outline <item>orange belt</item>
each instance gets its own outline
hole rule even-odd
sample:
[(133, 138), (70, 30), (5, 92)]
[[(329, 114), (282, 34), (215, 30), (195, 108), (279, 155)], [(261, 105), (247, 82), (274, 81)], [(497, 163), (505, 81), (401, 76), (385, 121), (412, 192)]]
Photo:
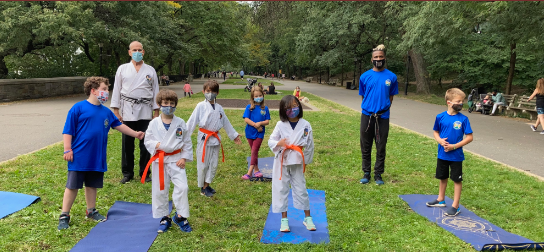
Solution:
[(168, 156), (180, 153), (182, 151), (179, 149), (175, 151), (170, 153), (165, 153), (165, 152), (161, 150), (157, 150), (155, 155), (150, 159), (145, 169), (141, 179), (141, 184), (145, 183), (145, 178), (146, 178), (149, 166), (157, 159), (159, 159), (159, 174), (160, 190), (164, 190), (164, 156)]
[(213, 136), (218, 139), (219, 143), (220, 142), (222, 154), (222, 162), (225, 162), (223, 147), (220, 139), (217, 133), (219, 132), (215, 132), (211, 131), (201, 128), (199, 128), (199, 131), (204, 133), (205, 135), (206, 133), (206, 137), (204, 141), (202, 158), (202, 162), (204, 162), (205, 158), (206, 149), (206, 145), (207, 141), (210, 136)]
[(302, 149), (303, 148), (302, 146), (290, 145), (286, 145), (284, 150), (283, 150), (281, 162), (280, 172), (280, 178), (279, 178), (281, 181), (282, 175), (283, 161), (283, 157), (286, 151), (286, 150), (290, 149), (296, 151), (301, 154), (303, 163), (303, 174), (305, 171), (305, 164), (304, 155)]

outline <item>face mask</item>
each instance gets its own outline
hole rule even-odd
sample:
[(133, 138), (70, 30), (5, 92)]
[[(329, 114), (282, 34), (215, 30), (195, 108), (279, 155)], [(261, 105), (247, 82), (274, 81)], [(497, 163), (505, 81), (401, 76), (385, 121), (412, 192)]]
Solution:
[(162, 113), (169, 116), (174, 114), (174, 113), (176, 109), (176, 107), (165, 106), (161, 106), (160, 110), (161, 110)]
[(372, 62), (375, 67), (379, 69), (384, 68), (385, 64), (385, 59), (381, 60), (373, 60)]
[(289, 118), (294, 118), (298, 116), (299, 112), (299, 108), (298, 106), (287, 110), (286, 113)]
[(217, 93), (213, 93), (211, 92), (209, 93), (204, 93), (205, 98), (209, 101), (215, 100), (215, 99), (217, 95)]
[(98, 91), (99, 94), (97, 95), (95, 95), (100, 103), (101, 104), (103, 104), (107, 102), (109, 97), (109, 92), (107, 91)]
[(264, 97), (257, 97), (259, 98), (254, 98), (254, 101), (257, 103), (261, 103), (264, 99)]
[(143, 54), (140, 52), (132, 52), (132, 59), (136, 62), (140, 62), (143, 58)]
[(463, 106), (462, 102), (461, 104), (453, 104), (452, 107), (454, 110), (458, 112), (462, 110)]

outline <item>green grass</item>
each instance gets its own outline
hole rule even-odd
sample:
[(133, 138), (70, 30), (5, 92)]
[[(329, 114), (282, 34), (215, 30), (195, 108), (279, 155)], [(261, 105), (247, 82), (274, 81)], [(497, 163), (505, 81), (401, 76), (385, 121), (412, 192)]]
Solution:
[(247, 76), (247, 74), (244, 78), (243, 82), (240, 77), (230, 77), (222, 83), (221, 84), (241, 85), (247, 85), (247, 78), (251, 78), (253, 79), (257, 78), (257, 83), (261, 82), (263, 86), (267, 86), (270, 85), (270, 82), (274, 82), (274, 85), (277, 86), (283, 86), (283, 84), (279, 83), (279, 82), (268, 79), (260, 78), (253, 76)]
[[(240, 176), (247, 171), (246, 157), (250, 155), (248, 143), (238, 146), (226, 138), (224, 142), (226, 163), (219, 163), (218, 172), (213, 184), (218, 193), (211, 199), (200, 196), (196, 183), (196, 165), (193, 161), (186, 166), (189, 185), (190, 222), (194, 231), (190, 233), (183, 233), (174, 227), (168, 232), (157, 237), (149, 251), (299, 251), (312, 249), (318, 251), (474, 251), (470, 246), (425, 218), (414, 213), (398, 196), (402, 194), (437, 194), (438, 182), (434, 177), (437, 148), (435, 141), (404, 129), (392, 127), (390, 131), (383, 186), (361, 185), (358, 181), (362, 177), (359, 138), (360, 114), (348, 108), (307, 93), (313, 105), (321, 110), (304, 113), (304, 117), (312, 124), (316, 146), (314, 160), (306, 169), (307, 188), (325, 190), (331, 244), (266, 245), (259, 242), (271, 202), (271, 183), (241, 181)], [(84, 219), (85, 206), (83, 192), (78, 195), (73, 208), (71, 227), (61, 233), (56, 230), (66, 178), (66, 164), (62, 159), (62, 145), (56, 144), (43, 150), (0, 165), (0, 190), (41, 196), (41, 201), (12, 215), (0, 220), (0, 251), (33, 251), (37, 250), (68, 251), (97, 224)], [(536, 179), (491, 161), (467, 153), (464, 168), (464, 185), (461, 203), (479, 216), (508, 231), (536, 241), (544, 241), (544, 217), (542, 210), (544, 184)], [(134, 182), (124, 185), (118, 183), (122, 177), (120, 169), (121, 134), (113, 130), (108, 143), (108, 170), (105, 174), (104, 188), (98, 191), (97, 207), (104, 215), (116, 200), (151, 204), (151, 185)], [(203, 95), (199, 92), (196, 99), (181, 99), (176, 114), (186, 120)], [(245, 125), (241, 110), (225, 110), (236, 131), (243, 134)], [(219, 98), (247, 98), (247, 94), (240, 90), (221, 90)], [(278, 111), (271, 111), (272, 123), (266, 132), (265, 144), (278, 118)], [(264, 143), (259, 157), (273, 156)], [(454, 185), (450, 182), (446, 195), (452, 197)]]

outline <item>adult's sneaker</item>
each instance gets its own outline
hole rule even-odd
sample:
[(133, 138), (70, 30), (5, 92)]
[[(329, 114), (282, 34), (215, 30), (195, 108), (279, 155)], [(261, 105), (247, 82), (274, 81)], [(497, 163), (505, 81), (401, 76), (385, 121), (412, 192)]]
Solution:
[(306, 226), (307, 230), (311, 231), (315, 231), (316, 229), (316, 227), (313, 222), (312, 217), (305, 217), (303, 223)]
[(536, 133), (537, 129), (534, 125), (530, 125), (531, 128), (534, 133), (535, 131)]
[(544, 135), (544, 129), (540, 134)]
[(290, 232), (289, 224), (288, 223), (288, 219), (286, 218), (282, 218), (281, 221), (280, 231), (283, 232)]
[(365, 171), (364, 176), (360, 181), (361, 184), (365, 184), (369, 183), (371, 176), (370, 177), (370, 172), (366, 172)]
[(167, 231), (171, 226), (171, 222), (172, 220), (167, 216), (165, 216), (161, 219), (160, 224), (160, 225), (157, 231), (159, 233), (163, 233)]
[(133, 179), (128, 177), (123, 177), (123, 179), (119, 182), (123, 184), (124, 184), (130, 181), (131, 180)]
[(432, 200), (434, 201), (426, 202), (426, 204), (427, 206), (432, 207), (444, 207), (446, 206), (446, 202), (444, 201)]
[(384, 182), (380, 174), (376, 174), (374, 177), (376, 184), (377, 185), (383, 185), (384, 183)]
[(98, 210), (94, 209), (93, 211), (89, 212), (86, 209), (86, 218), (91, 219), (95, 221), (102, 222), (106, 221), (106, 217), (105, 217), (98, 212)]
[(68, 229), (69, 228), (70, 216), (68, 215), (62, 214), (61, 216), (60, 214), (58, 228), (59, 231), (64, 229)]
[(209, 187), (205, 187), (207, 188), (201, 188), (201, 195), (208, 197), (212, 197), (213, 195), (213, 194), (209, 189)]
[(451, 207), (444, 213), (444, 215), (449, 216), (455, 216), (459, 214), (460, 212), (460, 207), (457, 208)]
[(186, 232), (191, 232), (192, 230), (192, 229), (187, 219), (184, 220), (179, 222), (175, 219), (177, 219), (177, 212), (175, 212), (174, 217), (172, 219), (175, 224), (177, 224), (181, 231)]

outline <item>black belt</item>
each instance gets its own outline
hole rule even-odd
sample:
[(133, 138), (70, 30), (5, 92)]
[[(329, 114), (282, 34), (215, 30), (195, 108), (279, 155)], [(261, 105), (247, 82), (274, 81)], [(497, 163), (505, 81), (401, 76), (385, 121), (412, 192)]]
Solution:
[(365, 132), (367, 132), (370, 126), (372, 117), (376, 118), (375, 119), (375, 133), (376, 143), (380, 143), (379, 128), (378, 118), (381, 118), (381, 114), (382, 115), (388, 111), (390, 110), (391, 105), (386, 108), (386, 109), (373, 113), (369, 112), (364, 109), (363, 110), (368, 113), (370, 114), (370, 116), (368, 124), (366, 129)]
[(121, 98), (122, 100), (127, 101), (134, 104), (146, 104), (151, 105), (151, 98), (138, 98), (138, 99), (126, 96), (122, 94), (121, 93)]

